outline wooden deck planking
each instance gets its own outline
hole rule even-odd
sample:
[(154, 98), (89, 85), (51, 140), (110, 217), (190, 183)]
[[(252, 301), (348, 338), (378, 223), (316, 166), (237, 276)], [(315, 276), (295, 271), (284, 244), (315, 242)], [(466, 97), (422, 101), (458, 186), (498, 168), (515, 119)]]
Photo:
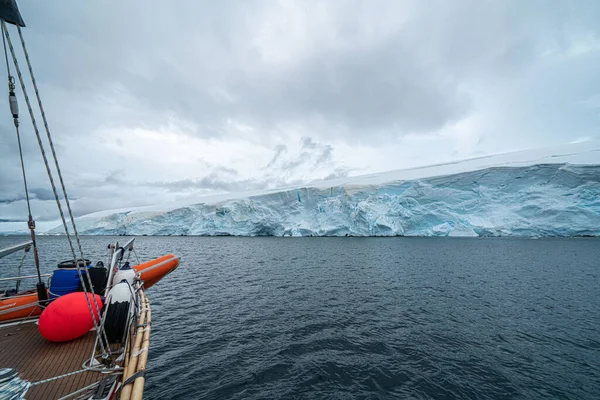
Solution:
[[(95, 339), (95, 333), (91, 332), (83, 337), (67, 343), (51, 343), (42, 338), (35, 323), (28, 322), (17, 325), (5, 327), (0, 326), (0, 368), (8, 367), (17, 369), (21, 378), (34, 382), (82, 369), (82, 364), (90, 357)], [(29, 389), (26, 396), (27, 399), (56, 399), (73, 392), (101, 379), (103, 375), (98, 372), (84, 372), (50, 382), (35, 386)]]

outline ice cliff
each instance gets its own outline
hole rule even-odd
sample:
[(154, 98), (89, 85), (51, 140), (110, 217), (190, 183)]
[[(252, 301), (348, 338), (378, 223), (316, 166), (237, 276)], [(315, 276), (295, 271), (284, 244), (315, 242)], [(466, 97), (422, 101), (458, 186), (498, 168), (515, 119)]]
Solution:
[[(88, 234), (117, 235), (183, 235), (366, 236), (600, 236), (600, 142), (587, 142), (556, 149), (517, 152), (450, 163), (330, 181), (320, 181), (306, 186), (251, 193), (233, 193), (201, 198), (195, 204), (169, 205), (99, 212), (78, 218), (79, 231)], [(61, 233), (61, 228), (55, 228), (50, 233)]]
[(201, 203), (157, 211), (144, 209), (114, 212), (98, 216), (90, 215), (79, 219), (80, 230), (85, 234), (166, 235), (203, 235), (346, 236), (563, 236), (586, 235), (600, 236), (600, 166), (580, 166), (565, 164), (542, 164), (525, 167), (494, 167), (444, 176), (411, 180), (403, 180), (371, 185), (356, 185), (348, 184), (324, 188), (306, 187), (226, 200), (213, 204)]

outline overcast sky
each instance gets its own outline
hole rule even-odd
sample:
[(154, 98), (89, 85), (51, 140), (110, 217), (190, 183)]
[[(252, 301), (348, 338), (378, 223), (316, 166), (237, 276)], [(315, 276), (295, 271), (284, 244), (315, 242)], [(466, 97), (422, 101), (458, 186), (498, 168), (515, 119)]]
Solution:
[[(24, 31), (68, 188), (77, 215), (98, 210), (194, 199), (204, 194), (281, 186), (348, 175), (358, 175), (507, 151), (600, 138), (600, 1), (551, 1), (395, 1), (257, 1), (137, 1), (105, 2), (20, 0), (20, 8), (27, 26)], [(0, 96), (0, 131), (0, 221), (26, 219), (16, 139), (5, 96)], [(56, 218), (56, 208), (22, 97), (20, 101), (22, 129), (35, 218), (42, 221)]]

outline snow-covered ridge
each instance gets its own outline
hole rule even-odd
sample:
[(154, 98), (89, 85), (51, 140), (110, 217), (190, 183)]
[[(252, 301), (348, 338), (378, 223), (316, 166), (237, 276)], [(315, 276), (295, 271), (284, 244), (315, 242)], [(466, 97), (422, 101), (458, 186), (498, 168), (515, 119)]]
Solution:
[(168, 235), (201, 235), (382, 236), (406, 235), (411, 236), (562, 236), (586, 235), (600, 236), (600, 142), (585, 142), (562, 147), (502, 154), (457, 162), (314, 183), (309, 186), (258, 192), (234, 193), (199, 198), (195, 204), (175, 204), (100, 212), (78, 218), (79, 231), (89, 234)]

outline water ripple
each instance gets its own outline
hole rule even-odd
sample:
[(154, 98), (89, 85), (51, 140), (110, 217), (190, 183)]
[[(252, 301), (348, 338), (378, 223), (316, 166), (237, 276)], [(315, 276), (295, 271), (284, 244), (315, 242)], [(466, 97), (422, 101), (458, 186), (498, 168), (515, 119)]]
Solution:
[[(291, 239), (265, 238), (171, 238), (143, 237), (136, 239), (137, 251), (151, 258), (173, 251), (182, 257), (182, 266), (148, 292), (153, 308), (153, 330), (145, 399), (257, 399), (274, 398), (307, 399), (376, 399), (399, 398), (436, 399), (500, 399), (529, 398), (600, 399), (600, 285), (598, 279), (600, 240), (565, 239), (519, 240), (313, 238)], [(58, 237), (39, 239), (43, 261), (50, 271), (62, 248)], [(102, 249), (110, 239), (85, 237), (85, 247)], [(12, 240), (4, 237), (0, 244)]]

